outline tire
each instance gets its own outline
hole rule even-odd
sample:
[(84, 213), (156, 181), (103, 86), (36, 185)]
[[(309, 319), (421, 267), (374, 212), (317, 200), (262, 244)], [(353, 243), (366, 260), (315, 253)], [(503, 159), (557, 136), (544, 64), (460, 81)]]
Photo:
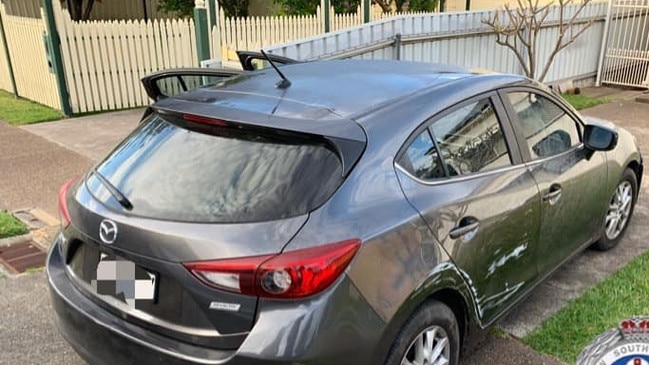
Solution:
[[(421, 305), (408, 320), (397, 336), (385, 361), (385, 365), (404, 365), (408, 364), (419, 365), (436, 365), (440, 364), (457, 365), (459, 354), (459, 340), (460, 336), (458, 324), (453, 311), (447, 306), (440, 302), (431, 300)], [(416, 357), (417, 347), (417, 342), (423, 345), (423, 349), (427, 348), (439, 351), (442, 357), (434, 357), (435, 361), (421, 362), (411, 361), (422, 357)], [(427, 342), (428, 338), (435, 338), (431, 343)], [(418, 351), (419, 355), (423, 355), (425, 351)]]
[[(601, 236), (591, 247), (596, 250), (605, 251), (612, 249), (619, 243), (627, 229), (633, 213), (638, 194), (638, 187), (637, 178), (635, 174), (631, 169), (627, 168), (624, 171), (609, 203), (609, 207), (606, 212), (602, 223)], [(625, 209), (620, 206), (619, 199), (620, 194), (625, 195), (620, 191), (626, 187), (630, 188), (629, 191), (631, 195), (628, 205), (628, 211), (624, 214)], [(621, 214), (615, 224), (617, 228), (609, 230), (609, 221), (616, 222), (608, 219), (609, 215), (614, 215), (613, 210), (614, 205), (618, 206), (617, 213)]]

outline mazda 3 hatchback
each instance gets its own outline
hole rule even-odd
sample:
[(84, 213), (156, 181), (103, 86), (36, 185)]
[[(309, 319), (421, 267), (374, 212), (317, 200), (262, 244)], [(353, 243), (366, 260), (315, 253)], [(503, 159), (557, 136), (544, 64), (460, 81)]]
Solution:
[(555, 269), (588, 246), (607, 251), (619, 242), (631, 219), (644, 167), (634, 138), (621, 128), (599, 121), (586, 120), (550, 90), (519, 75), (477, 74), (456, 67), (402, 62), (345, 60), (287, 64), (280, 67), (240, 72), (201, 69), (164, 71), (142, 80), (154, 102), (132, 134), (86, 174), (63, 185), (59, 197), (62, 228), (49, 253), (47, 271), (58, 328), (79, 354), (91, 364), (349, 364), (358, 365), (457, 364), (461, 348), (470, 334), (495, 322)]

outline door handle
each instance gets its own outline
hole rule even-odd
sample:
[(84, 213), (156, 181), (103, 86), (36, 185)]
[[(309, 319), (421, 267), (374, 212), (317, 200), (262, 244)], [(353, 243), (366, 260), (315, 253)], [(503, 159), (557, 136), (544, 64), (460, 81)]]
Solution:
[(453, 239), (459, 238), (473, 231), (477, 230), (479, 226), (479, 222), (476, 218), (472, 217), (465, 217), (460, 220), (458, 225), (449, 232), (449, 236)]
[(547, 201), (551, 204), (555, 204), (560, 198), (562, 193), (562, 189), (560, 185), (558, 184), (553, 184), (545, 195), (543, 195), (543, 201)]

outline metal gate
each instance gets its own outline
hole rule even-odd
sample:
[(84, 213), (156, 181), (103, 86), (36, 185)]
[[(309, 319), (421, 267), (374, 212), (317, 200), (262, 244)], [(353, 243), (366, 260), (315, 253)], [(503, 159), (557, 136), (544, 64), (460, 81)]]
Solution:
[(602, 83), (644, 88), (649, 88), (649, 24), (648, 20), (649, 8), (649, 0), (609, 0), (608, 10), (601, 51), (597, 79), (597, 84)]

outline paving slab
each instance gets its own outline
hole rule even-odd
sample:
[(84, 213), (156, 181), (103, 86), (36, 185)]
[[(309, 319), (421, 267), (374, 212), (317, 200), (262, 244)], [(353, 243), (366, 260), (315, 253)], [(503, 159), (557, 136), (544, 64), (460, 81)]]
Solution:
[(137, 126), (144, 112), (144, 108), (136, 108), (122, 111), (90, 115), (88, 116), (57, 121), (23, 126), (23, 129), (67, 148), (92, 160), (98, 160), (107, 154)]

